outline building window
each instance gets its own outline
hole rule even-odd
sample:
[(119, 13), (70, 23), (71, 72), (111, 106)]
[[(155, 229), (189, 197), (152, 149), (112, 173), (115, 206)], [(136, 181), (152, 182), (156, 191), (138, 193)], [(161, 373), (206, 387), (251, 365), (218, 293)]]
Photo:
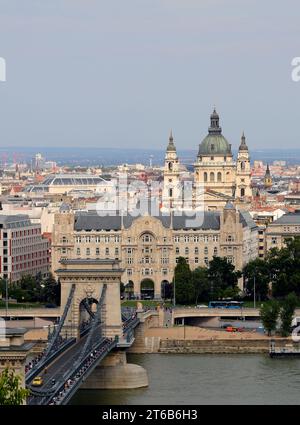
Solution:
[(210, 182), (214, 182), (215, 181), (215, 177), (214, 172), (211, 172), (210, 175)]
[(175, 253), (178, 254), (179, 254), (179, 247), (176, 247)]
[(80, 248), (77, 248), (77, 252), (76, 250), (77, 256), (80, 256), (81, 255)]
[(204, 172), (204, 182), (207, 182), (208, 180), (208, 176), (207, 172)]
[(198, 264), (199, 262), (199, 258), (197, 257), (195, 257), (195, 264)]
[(208, 266), (209, 264), (208, 257), (205, 257), (204, 260), (205, 265)]
[(196, 246), (194, 251), (195, 255), (198, 255), (199, 253), (199, 248), (197, 247)]
[(180, 243), (180, 237), (181, 236), (178, 235), (174, 236), (174, 242), (178, 243), (179, 241)]
[(214, 249), (214, 254), (212, 255), (217, 256), (218, 254), (218, 250), (216, 246)]
[(243, 188), (241, 188), (241, 197), (244, 197), (245, 195), (245, 189)]
[(204, 250), (204, 255), (208, 255), (208, 247), (205, 247)]
[(100, 250), (97, 246), (96, 251), (96, 255), (100, 255)]
[(185, 249), (185, 255), (189, 255), (189, 249), (187, 246)]
[(86, 255), (89, 256), (90, 254), (90, 248), (86, 248)]
[(108, 256), (109, 254), (109, 248), (105, 248), (105, 255)]
[(217, 181), (220, 182), (222, 181), (222, 173), (220, 172), (218, 172), (217, 177)]
[(132, 275), (132, 269), (127, 269), (127, 275), (130, 276)]
[(142, 237), (142, 242), (147, 243), (152, 242), (152, 236), (148, 234), (144, 234)]
[(119, 249), (117, 246), (115, 249), (115, 255), (119, 255)]

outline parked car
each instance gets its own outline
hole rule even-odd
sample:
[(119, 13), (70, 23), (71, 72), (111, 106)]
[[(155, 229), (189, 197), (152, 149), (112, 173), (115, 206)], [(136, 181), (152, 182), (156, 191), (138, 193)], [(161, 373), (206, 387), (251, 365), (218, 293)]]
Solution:
[(226, 329), (227, 332), (236, 332), (237, 330), (237, 328), (233, 326), (228, 326)]

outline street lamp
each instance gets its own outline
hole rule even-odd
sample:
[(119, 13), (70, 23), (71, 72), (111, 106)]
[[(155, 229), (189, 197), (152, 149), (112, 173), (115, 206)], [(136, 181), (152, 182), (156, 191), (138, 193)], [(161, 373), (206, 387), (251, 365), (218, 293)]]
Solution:
[(6, 294), (5, 299), (6, 297), (6, 318), (8, 315), (8, 282), (7, 278), (5, 278), (5, 282)]
[(173, 305), (175, 308), (176, 304), (176, 288), (175, 275), (175, 271), (174, 274), (174, 283), (173, 287), (174, 285), (173, 292)]
[(254, 281), (253, 279), (254, 285), (254, 308), (256, 308), (256, 278), (254, 273)]

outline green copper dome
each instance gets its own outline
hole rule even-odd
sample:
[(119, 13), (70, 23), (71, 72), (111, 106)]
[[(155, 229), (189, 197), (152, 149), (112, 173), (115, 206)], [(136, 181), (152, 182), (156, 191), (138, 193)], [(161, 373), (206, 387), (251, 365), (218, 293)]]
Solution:
[(220, 155), (224, 156), (228, 155), (232, 155), (231, 146), (226, 139), (222, 134), (222, 129), (219, 125), (219, 116), (215, 109), (214, 110), (210, 117), (211, 121), (211, 125), (208, 130), (208, 135), (204, 139), (199, 146), (198, 156), (205, 155), (211, 155), (209, 156)]

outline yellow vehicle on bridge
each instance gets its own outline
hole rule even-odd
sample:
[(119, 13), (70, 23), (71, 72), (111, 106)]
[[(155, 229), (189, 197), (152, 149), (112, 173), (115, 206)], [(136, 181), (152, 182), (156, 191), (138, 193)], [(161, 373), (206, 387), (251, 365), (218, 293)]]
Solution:
[(32, 385), (35, 386), (41, 386), (43, 385), (43, 381), (42, 377), (38, 376), (34, 378), (32, 382)]

